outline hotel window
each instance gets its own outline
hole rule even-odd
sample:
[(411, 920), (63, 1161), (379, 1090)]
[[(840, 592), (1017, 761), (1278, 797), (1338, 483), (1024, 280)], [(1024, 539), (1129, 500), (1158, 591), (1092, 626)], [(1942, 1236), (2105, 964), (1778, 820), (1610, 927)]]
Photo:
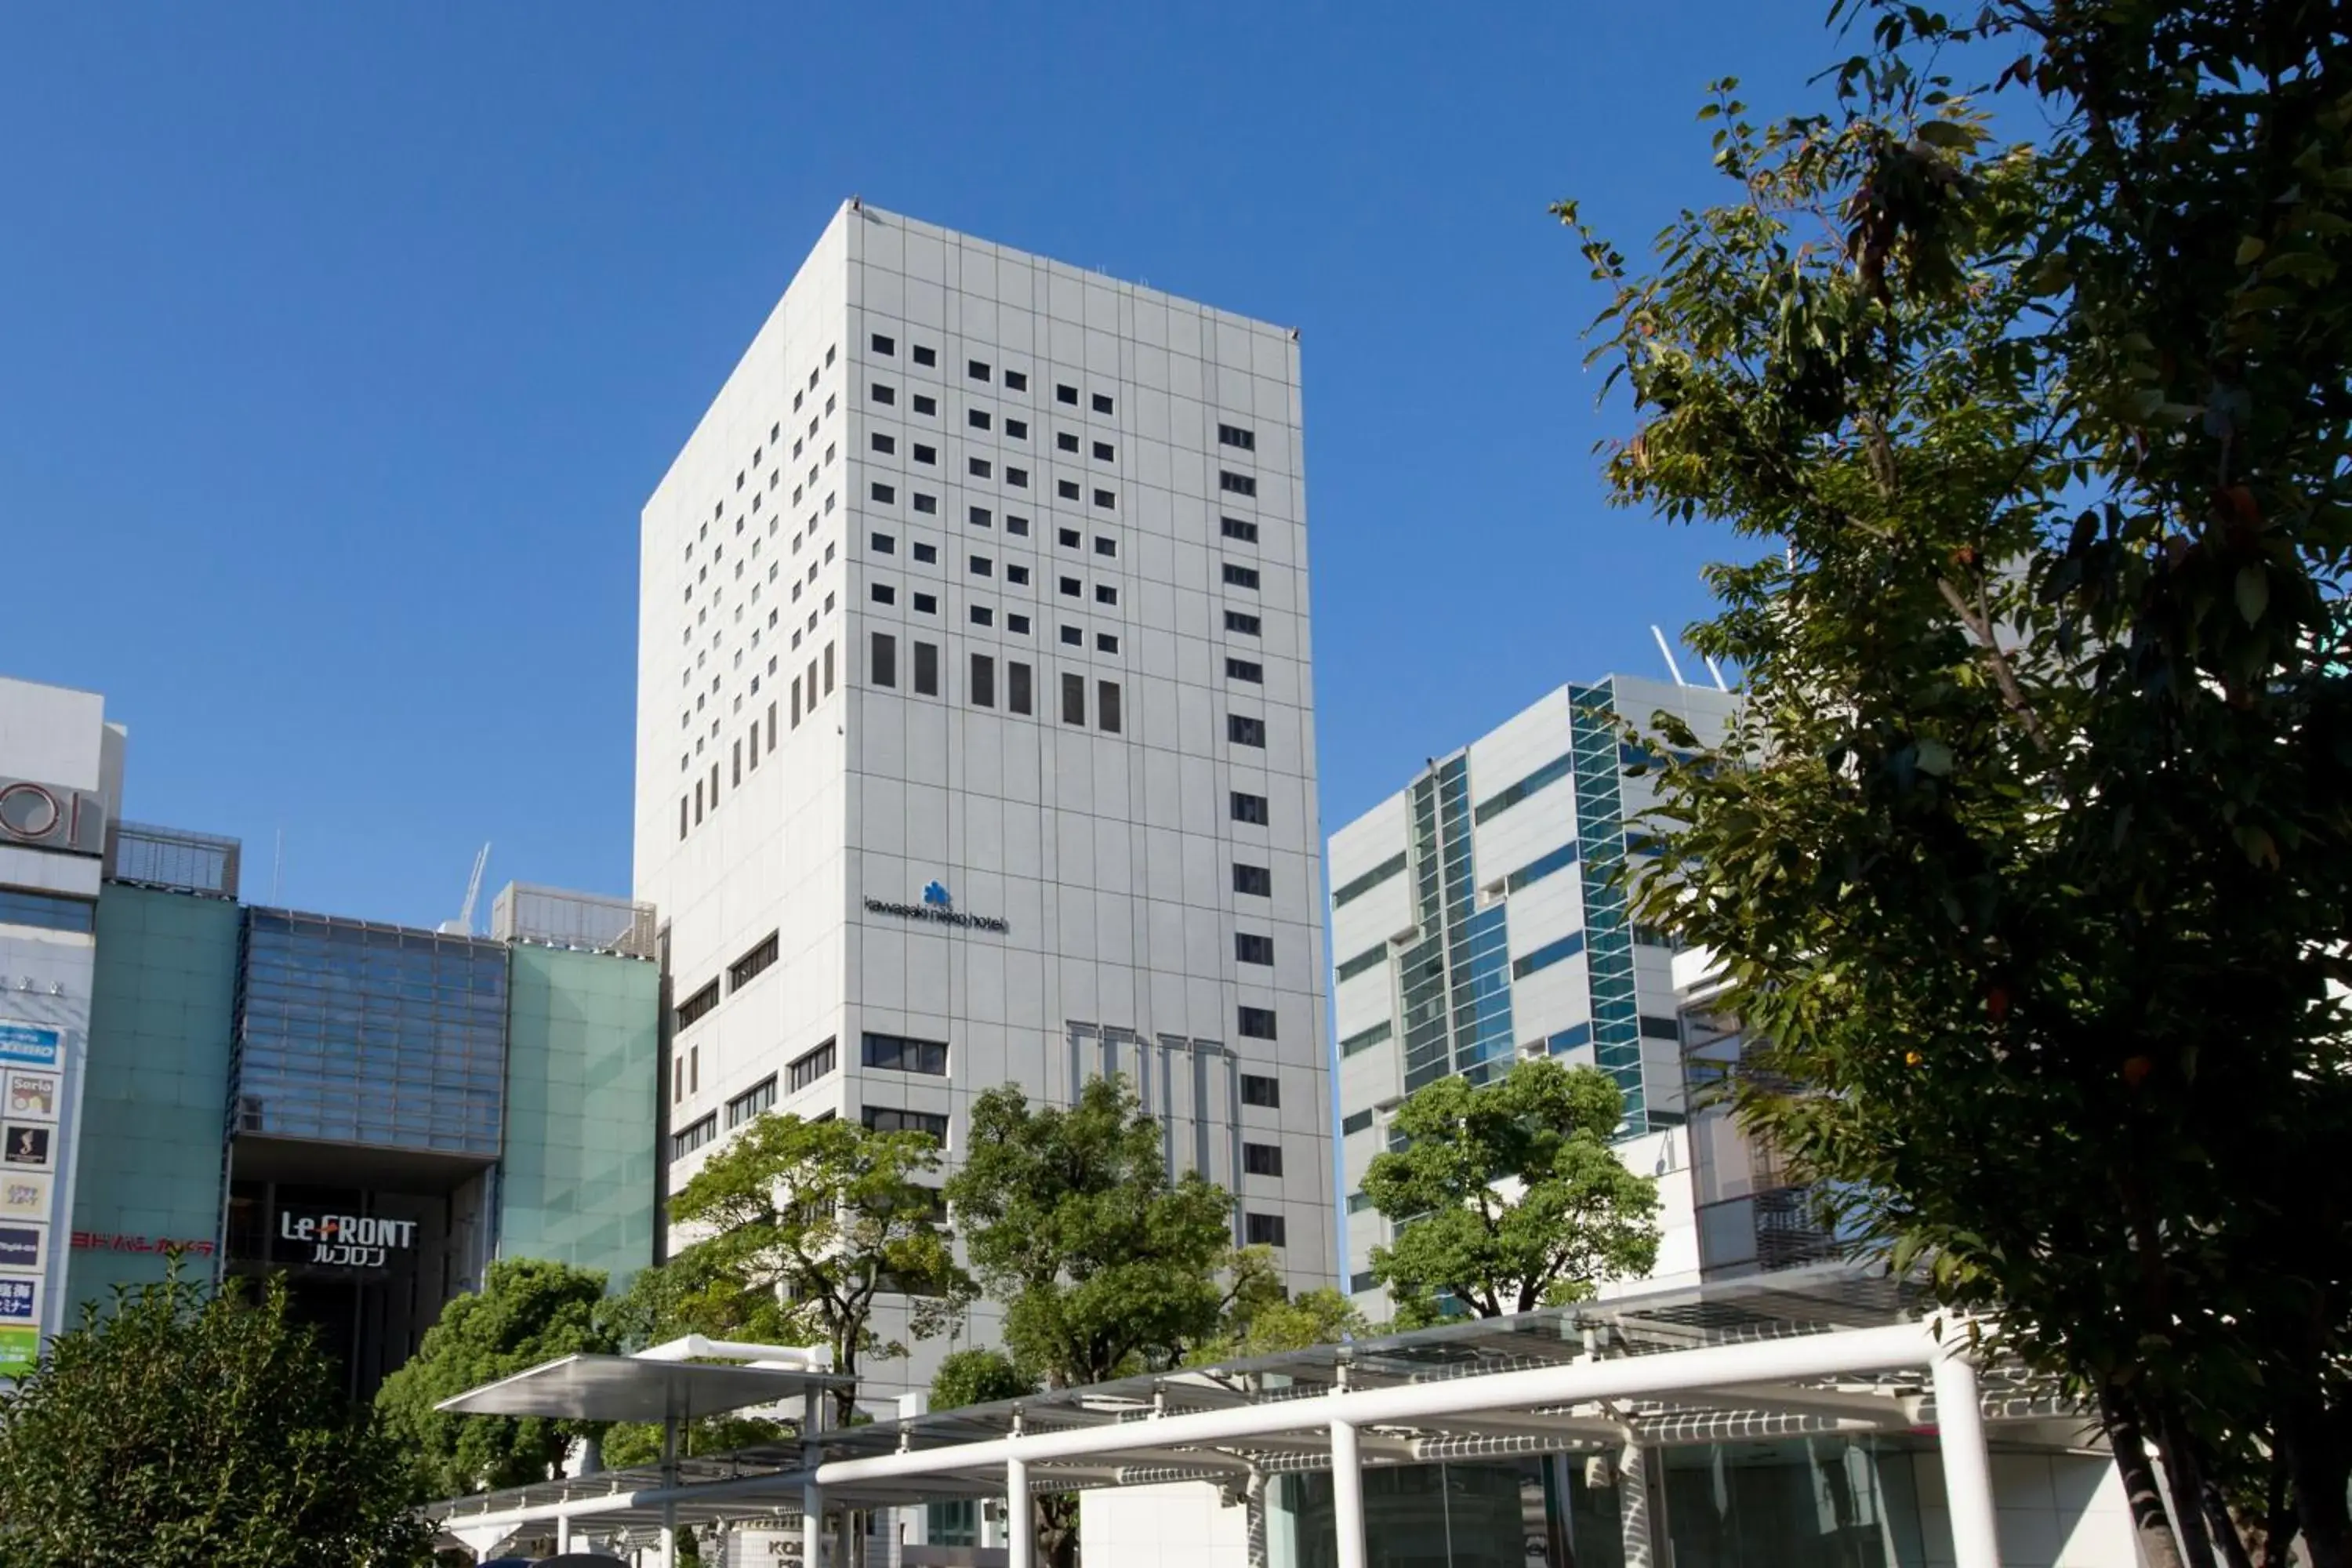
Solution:
[(985, 382), (991, 379), (992, 372), (991, 366), (986, 363), (974, 360), (968, 362), (967, 374), (970, 379)]
[(913, 397), (912, 405), (914, 413), (919, 416), (935, 416), (937, 409), (937, 403), (935, 398), (929, 395), (919, 393)]
[(1015, 614), (1009, 614), (1007, 619), (1007, 630), (1013, 635), (1028, 635), (1031, 629), (1030, 617), (1024, 615)]
[(1219, 475), (1220, 489), (1224, 491), (1246, 497), (1255, 497), (1257, 493), (1256, 480), (1252, 477), (1222, 470)]
[(1232, 792), (1230, 802), (1232, 820), (1256, 825), (1268, 825), (1270, 808), (1267, 797), (1242, 792)]
[(1114, 492), (1106, 489), (1097, 489), (1093, 491), (1092, 502), (1095, 507), (1101, 509), (1111, 509), (1115, 507), (1116, 500)]
[(874, 502), (881, 504), (891, 504), (895, 502), (895, 487), (875, 481), (870, 488), (870, 497)]
[(877, 333), (871, 336), (870, 346), (873, 353), (879, 355), (887, 356), (895, 355), (895, 341), (890, 337)]
[(1246, 1174), (1281, 1177), (1284, 1173), (1281, 1146), (1275, 1144), (1245, 1142), (1244, 1146), (1244, 1168)]
[(1075, 480), (1059, 480), (1056, 486), (1058, 498), (1075, 502), (1081, 499), (1081, 488)]
[(1231, 517), (1221, 517), (1221, 532), (1223, 537), (1245, 542), (1257, 543), (1260, 538), (1259, 526), (1255, 522)]
[(916, 344), (912, 351), (913, 363), (919, 366), (935, 367), (937, 363), (937, 353), (934, 348)]
[(1025, 373), (1008, 370), (1003, 373), (1003, 381), (1007, 389), (1016, 391), (1026, 391), (1028, 381)]
[(1263, 666), (1257, 663), (1227, 657), (1225, 663), (1225, 672), (1229, 679), (1262, 685), (1264, 677)]
[(1077, 435), (1072, 432), (1061, 432), (1056, 435), (1056, 448), (1061, 451), (1075, 454), (1081, 450), (1081, 443)]
[(1222, 567), (1223, 581), (1227, 584), (1255, 590), (1260, 588), (1260, 574), (1257, 570), (1242, 566), (1230, 563), (1224, 563)]
[(935, 465), (937, 458), (936, 447), (918, 443), (911, 447), (911, 459), (918, 464)]
[(937, 547), (929, 543), (918, 542), (912, 545), (912, 558), (919, 563), (937, 563)]
[(916, 491), (912, 498), (913, 510), (919, 513), (936, 514), (938, 508), (938, 500), (936, 496)]
[(895, 455), (896, 447), (895, 437), (885, 433), (876, 432), (871, 435), (870, 443), (873, 451), (885, 455)]
[(1221, 423), (1218, 426), (1218, 441), (1222, 444), (1246, 450), (1255, 450), (1255, 436), (1252, 430)]
[(1241, 1098), (1244, 1105), (1273, 1109), (1280, 1109), (1279, 1080), (1274, 1077), (1244, 1073), (1240, 1078)]
[(1270, 868), (1244, 863), (1235, 863), (1233, 868), (1233, 887), (1236, 893), (1270, 898), (1272, 892)]
[(939, 695), (939, 650), (937, 645), (917, 640), (913, 645), (913, 689), (918, 695), (935, 696)]
[(992, 527), (992, 514), (989, 508), (976, 506), (969, 508), (968, 520), (971, 525), (981, 528)]
[(1025, 468), (1007, 466), (1004, 476), (1005, 483), (1012, 488), (1027, 488), (1029, 481), (1029, 474)]
[(1078, 389), (1072, 385), (1057, 384), (1055, 390), (1056, 398), (1059, 403), (1075, 406), (1079, 401)]
[(1111, 634), (1097, 633), (1096, 637), (1096, 647), (1098, 652), (1109, 655), (1117, 655), (1119, 648), (1118, 638)]
[(878, 688), (895, 688), (897, 684), (895, 658), (897, 642), (891, 634), (872, 633), (869, 668), (869, 684)]
[(986, 577), (993, 575), (993, 566), (992, 558), (979, 555), (972, 555), (968, 558), (968, 567), (971, 574)]
[(777, 1079), (772, 1074), (752, 1089), (728, 1100), (726, 1110), (727, 1126), (730, 1131), (751, 1121), (773, 1106), (777, 1094)]
[(1097, 682), (1097, 721), (1099, 729), (1106, 732), (1120, 733), (1122, 722), (1121, 703), (1121, 689), (1118, 683), (1106, 680)]
[(872, 399), (875, 403), (887, 405), (895, 404), (895, 389), (887, 384), (877, 383), (871, 388)]
[(1107, 557), (1117, 557), (1117, 542), (1108, 536), (1096, 536), (1093, 542), (1095, 553)]
[(973, 457), (968, 458), (968, 471), (970, 476), (985, 479), (992, 476), (992, 466), (989, 459)]
[(993, 614), (992, 609), (987, 605), (975, 605), (969, 606), (969, 618), (974, 626), (988, 626), (992, 625)]
[(1118, 603), (1118, 591), (1115, 585), (1105, 584), (1097, 584), (1095, 591), (1095, 601), (1099, 604), (1115, 606)]
[(949, 1048), (945, 1043), (869, 1032), (862, 1036), (862, 1065), (879, 1069), (939, 1076), (947, 1075)]
[(796, 1092), (832, 1073), (836, 1066), (835, 1040), (829, 1038), (819, 1046), (792, 1061), (786, 1068), (789, 1091)]
[(1270, 965), (1274, 963), (1273, 942), (1269, 936), (1255, 933), (1237, 932), (1235, 936), (1235, 962), (1258, 965)]
[(1028, 426), (1024, 420), (1008, 418), (1004, 421), (1003, 433), (1009, 439), (1026, 440), (1028, 434)]
[(969, 699), (973, 706), (992, 708), (995, 705), (994, 688), (994, 661), (992, 656), (973, 652), (971, 656)]
[(1086, 705), (1085, 677), (1076, 673), (1065, 673), (1062, 677), (1062, 721), (1066, 724), (1083, 727), (1086, 721), (1085, 709)]
[(988, 412), (976, 408), (968, 410), (967, 422), (969, 426), (985, 431), (991, 428), (992, 421)]
[(1091, 456), (1096, 460), (1105, 462), (1115, 462), (1115, 449), (1109, 442), (1096, 441), (1091, 444)]
[(1226, 610), (1223, 617), (1225, 629), (1231, 632), (1254, 637), (1262, 636), (1262, 623), (1258, 616), (1231, 610)]
[(1286, 1229), (1284, 1215), (1250, 1213), (1245, 1215), (1245, 1237), (1247, 1245), (1278, 1247), (1286, 1246)]
[(919, 614), (932, 615), (937, 613), (937, 599), (935, 595), (924, 593), (918, 593), (912, 595), (912, 607)]
[(896, 604), (896, 593), (894, 585), (879, 583), (870, 584), (870, 598), (876, 603), (887, 605)]
[(1007, 514), (1005, 521), (1005, 529), (1008, 534), (1025, 537), (1030, 534), (1030, 522), (1028, 519), (1020, 515)]
[(1264, 749), (1267, 742), (1264, 719), (1234, 714), (1228, 716), (1228, 738), (1233, 743)]
[(1237, 1031), (1242, 1037), (1272, 1040), (1276, 1038), (1276, 1016), (1272, 1009), (1245, 1006), (1238, 1008)]
[(1091, 406), (1094, 413), (1108, 416), (1114, 413), (1114, 400), (1107, 395), (1096, 394), (1091, 396)]
[(1015, 714), (1027, 715), (1033, 713), (1032, 668), (1027, 663), (1008, 660), (1006, 668), (1007, 686), (1007, 709)]

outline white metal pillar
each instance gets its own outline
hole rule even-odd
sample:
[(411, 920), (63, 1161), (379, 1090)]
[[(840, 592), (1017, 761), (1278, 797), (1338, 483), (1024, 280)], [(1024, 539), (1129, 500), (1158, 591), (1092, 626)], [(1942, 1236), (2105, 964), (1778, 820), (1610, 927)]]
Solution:
[(1615, 1457), (1616, 1489), (1618, 1497), (1622, 1559), (1626, 1568), (1651, 1568), (1656, 1559), (1656, 1546), (1653, 1523), (1645, 1449), (1636, 1441), (1628, 1440)]
[(1336, 1568), (1365, 1568), (1368, 1561), (1364, 1516), (1360, 1458), (1357, 1426), (1351, 1422), (1335, 1420), (1330, 1423), (1329, 1433), (1334, 1506), (1335, 1553)]
[(1931, 1369), (1938, 1429), (1938, 1440), (1952, 1530), (1955, 1568), (2000, 1568), (1996, 1519), (1975, 1363), (1963, 1344), (1948, 1343), (1940, 1348)]
[(803, 1484), (802, 1503), (803, 1514), (803, 1562), (805, 1568), (820, 1568), (823, 1561), (824, 1497), (824, 1489), (813, 1482)]
[(1034, 1568), (1035, 1530), (1032, 1508), (1026, 1459), (1016, 1456), (1006, 1460), (1006, 1542), (1008, 1568)]
[(559, 1555), (568, 1552), (571, 1547), (571, 1521), (569, 1514), (559, 1514), (555, 1521), (555, 1551)]
[[(674, 1491), (678, 1483), (678, 1423), (675, 1416), (664, 1419), (662, 1462), (662, 1479), (665, 1491)], [(674, 1498), (665, 1499), (662, 1507), (663, 1518), (659, 1539), (659, 1568), (677, 1568), (676, 1504)]]

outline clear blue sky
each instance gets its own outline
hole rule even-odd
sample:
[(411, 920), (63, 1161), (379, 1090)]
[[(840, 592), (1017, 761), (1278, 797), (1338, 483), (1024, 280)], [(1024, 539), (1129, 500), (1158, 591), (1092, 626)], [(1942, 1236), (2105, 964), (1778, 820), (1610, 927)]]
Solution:
[(1639, 6), (650, 5), (16, 6), (0, 27), (0, 672), (103, 690), (131, 731), (130, 816), (243, 837), (249, 897), (268, 898), (272, 834), (284, 830), (288, 903), (418, 923), (453, 914), (475, 847), (495, 839), (491, 876), (623, 892), (628, 878), (637, 509), (839, 200), (847, 195), (1302, 329), (1324, 823), (1333, 827), (1554, 684), (1618, 668), (1657, 673), (1650, 623), (1678, 628), (1706, 608), (1696, 567), (1726, 541), (1603, 507), (1591, 447), (1625, 413), (1596, 410), (1577, 334), (1596, 301), (1547, 203), (1570, 194), (1622, 237), (1643, 239), (1681, 204), (1717, 199), (1695, 110), (1709, 77), (1740, 73), (1764, 101), (1794, 102), (1833, 50), (1819, 5), (1655, 0)]

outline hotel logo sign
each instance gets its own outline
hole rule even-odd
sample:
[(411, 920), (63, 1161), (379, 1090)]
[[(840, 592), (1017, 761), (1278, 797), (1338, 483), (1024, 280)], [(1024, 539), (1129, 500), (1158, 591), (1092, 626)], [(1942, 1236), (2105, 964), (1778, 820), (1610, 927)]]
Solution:
[(934, 879), (923, 888), (919, 903), (891, 902), (868, 896), (863, 902), (867, 912), (913, 921), (1001, 933), (1009, 931), (1009, 922), (1001, 917), (971, 914), (956, 910), (952, 897), (943, 882)]

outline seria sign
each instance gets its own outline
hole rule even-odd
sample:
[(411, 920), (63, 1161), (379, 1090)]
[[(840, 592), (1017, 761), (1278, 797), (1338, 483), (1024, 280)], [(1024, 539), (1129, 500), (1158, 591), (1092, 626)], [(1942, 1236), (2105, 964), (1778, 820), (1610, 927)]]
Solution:
[(281, 1211), (279, 1239), (310, 1247), (310, 1263), (331, 1267), (378, 1268), (384, 1266), (391, 1252), (413, 1249), (417, 1221), (339, 1215), (299, 1215)]

